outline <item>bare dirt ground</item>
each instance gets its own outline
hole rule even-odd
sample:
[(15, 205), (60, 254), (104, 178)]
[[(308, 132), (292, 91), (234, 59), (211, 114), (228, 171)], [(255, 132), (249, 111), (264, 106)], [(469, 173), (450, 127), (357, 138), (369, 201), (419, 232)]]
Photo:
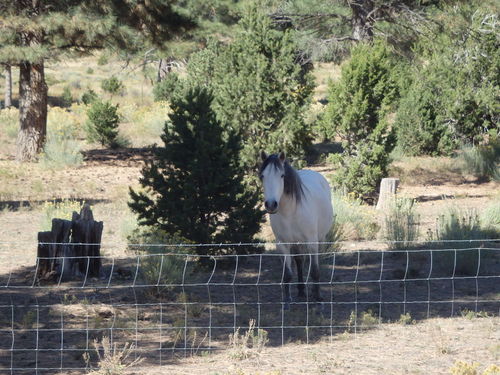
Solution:
[(500, 318), (483, 318), (477, 319), (455, 318), (453, 319), (431, 319), (421, 323), (403, 326), (396, 323), (356, 334), (346, 333), (308, 345), (294, 343), (281, 348), (265, 348), (262, 353), (250, 353), (250, 358), (241, 360), (235, 359), (236, 350), (202, 356), (197, 355), (169, 363), (162, 367), (146, 368), (129, 371), (130, 374), (144, 375), (169, 374), (255, 375), (338, 374), (391, 375), (402, 374), (451, 374), (450, 369), (458, 361), (479, 364), (477, 371), (481, 371), (494, 364), (500, 364)]
[[(118, 151), (98, 150), (87, 151), (82, 167), (59, 170), (45, 170), (36, 164), (17, 164), (10, 154), (0, 154), (0, 242), (10, 242), (10, 249), (18, 248), (27, 262), (34, 262), (34, 245), (39, 227), (42, 204), (47, 201), (71, 199), (88, 202), (92, 205), (96, 215), (96, 219), (104, 221), (103, 243), (111, 245), (114, 255), (125, 249), (126, 241), (124, 230), (134, 219), (126, 206), (129, 186), (137, 187), (141, 169), (145, 161), (152, 155), (148, 149), (130, 149)], [(420, 233), (423, 238), (428, 230), (434, 230), (437, 217), (445, 212), (451, 205), (475, 210), (479, 215), (500, 193), (500, 184), (496, 182), (479, 183), (470, 177), (463, 177), (458, 171), (453, 169), (453, 160), (445, 158), (414, 158), (409, 161), (393, 163), (390, 175), (401, 179), (399, 194), (417, 200), (417, 211), (420, 216)], [(259, 235), (260, 239), (272, 241), (274, 236), (266, 224)], [(312, 166), (326, 176), (333, 171), (326, 166)], [(384, 214), (371, 207), (367, 209), (382, 222)], [(363, 243), (364, 248), (384, 248), (379, 243)], [(346, 248), (358, 249), (358, 243), (346, 244)], [(28, 243), (31, 250), (25, 251)]]
[[(479, 362), (482, 369), (499, 361), (499, 322), (497, 305), (481, 306), (491, 317), (467, 319), (458, 317), (444, 319), (451, 313), (437, 310), (431, 315), (439, 318), (426, 319), (424, 312), (414, 311), (411, 317), (419, 320), (417, 324), (405, 325), (387, 322), (397, 320), (401, 311), (390, 312), (381, 326), (354, 334), (349, 327), (349, 312), (354, 308), (351, 304), (334, 318), (341, 327), (332, 334), (311, 335), (311, 343), (306, 346), (303, 331), (283, 347), (271, 331), (271, 341), (261, 354), (250, 353), (250, 359), (238, 360), (232, 350), (207, 353), (193, 349), (186, 358), (171, 358), (157, 368), (157, 361), (143, 361), (141, 369), (130, 369), (130, 374), (269, 374), (446, 374), (456, 360)], [(129, 256), (126, 250), (126, 228), (133, 219), (127, 210), (128, 186), (137, 186), (141, 168), (150, 153), (142, 148), (117, 151), (93, 150), (87, 151), (84, 164), (77, 168), (55, 171), (43, 170), (37, 164), (17, 165), (10, 155), (0, 153), (0, 285), (5, 285), (7, 278), (27, 286), (31, 285), (36, 257), (36, 234), (40, 229), (44, 202), (56, 199), (73, 199), (84, 200), (92, 204), (96, 219), (104, 221), (103, 252), (105, 256)], [(436, 217), (444, 212), (451, 203), (481, 212), (494, 199), (498, 199), (499, 183), (479, 183), (454, 171), (450, 159), (421, 159), (394, 163), (390, 174), (401, 178), (400, 195), (416, 199), (421, 221), (421, 234), (434, 228)], [(75, 292), (76, 287), (68, 291), (51, 289), (47, 291), (23, 289), (11, 300), (20, 306), (31, 306), (44, 300), (58, 303), (68, 298), (65, 293), (75, 294), (75, 301), (66, 306), (69, 326), (86, 331), (82, 328), (82, 309), (88, 300), (98, 303), (106, 312), (91, 311), (93, 329), (105, 332), (117, 316), (125, 328), (133, 327), (134, 314), (125, 312), (121, 315), (107, 312), (106, 302), (134, 304), (127, 293), (112, 297), (92, 292), (87, 296)], [(344, 243), (345, 250), (361, 248), (381, 250), (386, 247), (382, 242)], [(480, 296), (491, 300), (500, 296), (497, 284), (481, 284)], [(462, 292), (465, 299), (474, 299), (475, 286), (465, 284), (453, 291)], [(244, 327), (254, 311), (249, 308), (238, 314), (238, 326)], [(23, 329), (33, 317), (24, 312), (15, 318), (18, 329)], [(229, 328), (233, 323), (233, 310), (221, 309), (222, 322)], [(144, 312), (141, 325), (158, 322), (154, 310)], [(450, 286), (436, 286), (434, 297), (449, 298)], [(352, 279), (353, 264), (345, 264), (345, 276), (338, 276), (337, 282)], [(11, 327), (10, 311), (2, 311), (0, 326)], [(173, 310), (168, 324), (176, 325), (185, 311)], [(336, 302), (354, 293), (346, 288), (336, 290)], [(227, 348), (227, 329), (218, 336), (220, 348)], [(73, 354), (68, 363), (82, 366), (81, 354)], [(258, 238), (273, 240), (269, 228), (265, 226)], [(145, 333), (140, 342), (155, 344), (156, 338)], [(34, 340), (30, 334), (18, 337), (17, 345)], [(142, 295), (141, 302), (156, 304), (159, 300)], [(455, 306), (455, 317), (463, 309), (473, 309), (473, 305)], [(305, 315), (299, 311), (292, 317), (298, 325)], [(428, 284), (416, 289), (423, 301)], [(379, 262), (375, 261), (366, 268), (378, 273)], [(9, 367), (5, 356), (0, 356), (0, 369)], [(390, 271), (393, 278), (403, 272), (400, 266)], [(47, 342), (57, 342), (58, 337), (56, 332), (46, 338)], [(314, 166), (325, 175), (331, 172), (327, 167)], [(272, 291), (267, 297), (279, 298), (279, 291)], [(321, 325), (321, 318), (312, 317), (310, 322)], [(133, 264), (123, 267), (125, 273), (133, 271)], [(114, 282), (130, 283), (130, 275), (125, 275), (123, 280)], [(205, 318), (207, 310), (203, 308), (197, 319)], [(58, 329), (57, 316), (48, 315), (49, 322), (53, 318)], [(365, 290), (366, 296), (378, 293), (374, 290)], [(369, 208), (374, 216), (381, 217), (373, 208)], [(165, 345), (175, 339), (165, 337)], [(220, 290), (219, 297), (230, 294)], [(5, 342), (10, 343), (10, 337), (5, 336)], [(133, 335), (123, 337), (132, 341)], [(11, 297), (4, 293), (5, 301)]]

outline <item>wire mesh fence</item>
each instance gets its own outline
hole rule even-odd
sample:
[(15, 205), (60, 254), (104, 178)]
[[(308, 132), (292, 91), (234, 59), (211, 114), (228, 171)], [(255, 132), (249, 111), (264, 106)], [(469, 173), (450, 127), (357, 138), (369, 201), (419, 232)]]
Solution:
[[(81, 373), (95, 365), (98, 359), (92, 343), (107, 338), (111, 345), (129, 343), (131, 359), (140, 358), (149, 365), (167, 364), (176, 356), (188, 355), (228, 348), (229, 336), (248, 328), (250, 320), (254, 321), (256, 336), (265, 333), (268, 345), (277, 346), (293, 341), (308, 343), (320, 340), (333, 340), (336, 335), (347, 331), (355, 333), (375, 327), (386, 322), (421, 320), (432, 317), (451, 317), (468, 313), (495, 315), (500, 313), (500, 250), (498, 239), (464, 244), (451, 241), (427, 248), (415, 246), (411, 249), (384, 251), (377, 250), (327, 251), (320, 254), (320, 278), (321, 302), (312, 298), (311, 260), (315, 254), (291, 254), (304, 259), (305, 296), (286, 303), (283, 298), (284, 256), (274, 251), (263, 251), (274, 244), (166, 245), (129, 245), (131, 251), (122, 257), (100, 257), (102, 266), (99, 276), (90, 276), (83, 265), (77, 278), (67, 281), (59, 271), (42, 278), (38, 272), (39, 262), (48, 261), (91, 263), (93, 257), (42, 258), (32, 259), (32, 264), (20, 264), (8, 243), (1, 243), (0, 260), (2, 264), (0, 276), (0, 374), (16, 374)], [(219, 255), (202, 255), (197, 247), (214, 249), (216, 245)], [(299, 284), (295, 275), (291, 283), (293, 296)], [(225, 250), (237, 250), (237, 254), (223, 254)], [(304, 244), (293, 244), (298, 249)], [(245, 253), (261, 249), (256, 253)]]

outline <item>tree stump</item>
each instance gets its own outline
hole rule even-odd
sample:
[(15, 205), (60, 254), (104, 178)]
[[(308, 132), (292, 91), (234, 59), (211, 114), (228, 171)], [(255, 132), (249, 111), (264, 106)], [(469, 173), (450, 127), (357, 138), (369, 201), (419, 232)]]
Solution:
[(103, 226), (103, 222), (97, 222), (93, 219), (93, 215), (89, 205), (85, 204), (80, 213), (73, 212), (73, 216), (71, 221), (54, 218), (52, 221), (52, 228), (50, 232), (38, 232), (38, 262), (37, 277), (43, 279), (57, 279), (64, 281), (81, 277), (99, 277), (101, 265), (100, 252), (100, 244), (102, 236)]
[(78, 267), (78, 271), (82, 274), (94, 277), (98, 277), (100, 272), (101, 263), (100, 254), (100, 245), (103, 228), (103, 222), (98, 222), (94, 221), (92, 212), (88, 205), (84, 205), (80, 213), (74, 212), (72, 219), (73, 225), (72, 240), (75, 256), (79, 257)]
[(399, 178), (383, 178), (380, 185), (380, 191), (378, 201), (376, 207), (377, 210), (383, 209), (387, 208), (389, 203), (393, 200), (397, 192), (397, 189), (399, 185)]

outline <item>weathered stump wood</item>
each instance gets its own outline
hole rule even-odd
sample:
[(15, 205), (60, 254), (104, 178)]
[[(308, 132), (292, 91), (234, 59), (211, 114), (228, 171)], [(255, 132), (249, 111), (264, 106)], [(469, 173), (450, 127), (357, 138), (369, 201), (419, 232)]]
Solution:
[(53, 256), (53, 250), (51, 244), (55, 242), (53, 236), (53, 231), (47, 231), (43, 232), (38, 232), (38, 245), (37, 256), (38, 260), (37, 269), (38, 277), (46, 277), (52, 270), (52, 266), (53, 260), (51, 259)]
[(74, 252), (76, 257), (80, 257), (78, 263), (78, 273), (92, 277), (99, 277), (101, 265), (100, 252), (100, 244), (102, 236), (103, 226), (103, 222), (96, 222), (93, 218), (93, 214), (88, 205), (85, 205), (82, 209), (80, 213), (74, 212), (72, 219), (73, 225), (72, 240)]
[(98, 277), (100, 274), (101, 263), (100, 254), (100, 244), (102, 236), (103, 226), (103, 222), (97, 222), (93, 219), (93, 215), (90, 208), (86, 203), (80, 213), (74, 212), (71, 221), (67, 220), (57, 219), (52, 219), (52, 228), (50, 232), (39, 232), (38, 234), (37, 277), (40, 279), (56, 279), (63, 281), (74, 279), (80, 277)]
[(383, 178), (380, 185), (380, 191), (378, 201), (376, 207), (377, 210), (386, 209), (391, 201), (395, 198), (399, 184), (399, 178)]

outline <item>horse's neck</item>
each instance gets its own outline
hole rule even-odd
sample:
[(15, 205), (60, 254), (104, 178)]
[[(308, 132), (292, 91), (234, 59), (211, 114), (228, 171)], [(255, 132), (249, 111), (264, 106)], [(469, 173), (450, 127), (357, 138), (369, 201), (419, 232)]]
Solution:
[(295, 198), (288, 194), (283, 194), (281, 197), (279, 205), (280, 206), (279, 213), (283, 216), (289, 216), (294, 215), (297, 208), (298, 203)]

